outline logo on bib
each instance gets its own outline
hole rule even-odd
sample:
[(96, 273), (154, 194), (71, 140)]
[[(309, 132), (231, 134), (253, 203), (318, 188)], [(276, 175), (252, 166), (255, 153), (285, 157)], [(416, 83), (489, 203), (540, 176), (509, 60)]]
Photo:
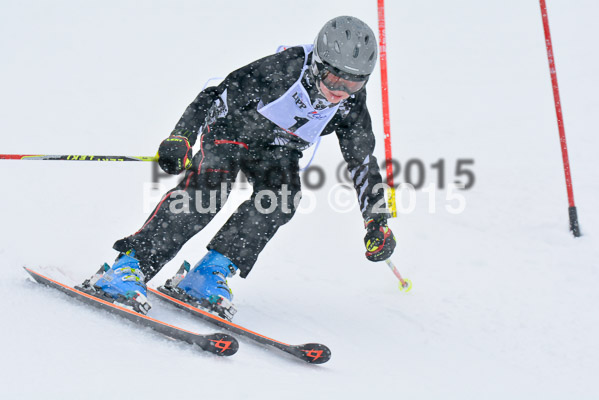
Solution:
[(300, 109), (304, 109), (308, 107), (306, 105), (301, 98), (301, 95), (297, 92), (295, 92), (292, 96), (295, 101), (296, 104)]
[(319, 120), (328, 118), (328, 116), (319, 114), (317, 111), (313, 111), (306, 114), (309, 119), (312, 119)]

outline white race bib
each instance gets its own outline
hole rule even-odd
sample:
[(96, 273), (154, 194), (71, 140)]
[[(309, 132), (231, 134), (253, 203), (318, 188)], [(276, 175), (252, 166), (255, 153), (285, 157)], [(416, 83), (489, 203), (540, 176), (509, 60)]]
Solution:
[(339, 108), (339, 104), (318, 111), (313, 107), (308, 94), (301, 82), (304, 73), (307, 69), (307, 55), (312, 49), (313, 45), (303, 45), (306, 55), (303, 68), (299, 78), (281, 97), (268, 104), (264, 105), (261, 100), (256, 110), (262, 115), (290, 134), (298, 137), (311, 144), (315, 143), (326, 126), (334, 116)]

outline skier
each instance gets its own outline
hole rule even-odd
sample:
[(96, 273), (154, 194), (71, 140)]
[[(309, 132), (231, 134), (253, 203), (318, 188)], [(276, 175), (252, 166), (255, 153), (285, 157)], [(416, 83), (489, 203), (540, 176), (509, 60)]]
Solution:
[[(133, 306), (139, 311), (149, 308), (146, 297), (146, 284), (166, 263), (172, 259), (186, 242), (205, 227), (222, 207), (239, 172), (243, 170), (253, 187), (253, 193), (228, 220), (207, 246), (208, 252), (185, 277), (170, 281), (170, 288), (178, 298), (206, 308), (230, 319), (234, 311), (231, 292), (226, 279), (239, 272), (242, 278), (247, 277), (262, 250), (279, 228), (292, 218), (301, 195), (299, 160), (303, 151), (326, 135), (335, 132), (355, 187), (366, 230), (365, 238), (366, 256), (371, 261), (386, 260), (392, 253), (397, 242), (387, 224), (388, 213), (384, 206), (384, 190), (376, 159), (373, 155), (375, 141), (367, 108), (365, 86), (376, 64), (377, 46), (374, 33), (365, 23), (355, 17), (341, 16), (328, 21), (318, 34), (314, 44), (292, 47), (254, 62), (231, 73), (220, 85), (203, 90), (187, 108), (171, 134), (159, 145), (159, 166), (170, 175), (185, 172), (184, 179), (174, 188), (167, 192), (139, 231), (115, 243), (113, 248), (120, 253), (112, 267), (92, 281), (93, 289)], [(195, 144), (199, 149), (193, 157), (192, 148)], [(180, 207), (185, 200), (190, 207)]]

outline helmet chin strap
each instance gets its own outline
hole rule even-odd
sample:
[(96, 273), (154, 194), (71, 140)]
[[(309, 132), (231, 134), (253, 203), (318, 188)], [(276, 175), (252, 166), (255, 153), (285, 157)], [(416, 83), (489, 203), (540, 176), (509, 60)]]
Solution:
[(331, 103), (323, 96), (319, 94), (319, 96), (315, 99), (313, 103), (313, 107), (317, 110), (321, 110), (332, 106), (335, 106), (336, 104)]
[(316, 80), (315, 85), (317, 89), (318, 94), (323, 98), (326, 99), (326, 97), (323, 92), (320, 86), (320, 81), (318, 80)]

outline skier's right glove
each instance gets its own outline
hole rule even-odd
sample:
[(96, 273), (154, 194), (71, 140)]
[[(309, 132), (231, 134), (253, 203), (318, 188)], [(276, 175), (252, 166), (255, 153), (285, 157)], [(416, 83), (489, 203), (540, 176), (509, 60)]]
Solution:
[(396, 245), (396, 241), (394, 236), (387, 224), (386, 218), (382, 217), (377, 218), (371, 218), (365, 221), (365, 225), (367, 232), (364, 241), (366, 248), (366, 258), (371, 261), (383, 261), (389, 258), (392, 254)]
[(192, 149), (187, 138), (182, 136), (170, 136), (161, 143), (158, 152), (158, 163), (162, 170), (169, 174), (177, 175), (185, 169), (189, 169), (192, 165)]

